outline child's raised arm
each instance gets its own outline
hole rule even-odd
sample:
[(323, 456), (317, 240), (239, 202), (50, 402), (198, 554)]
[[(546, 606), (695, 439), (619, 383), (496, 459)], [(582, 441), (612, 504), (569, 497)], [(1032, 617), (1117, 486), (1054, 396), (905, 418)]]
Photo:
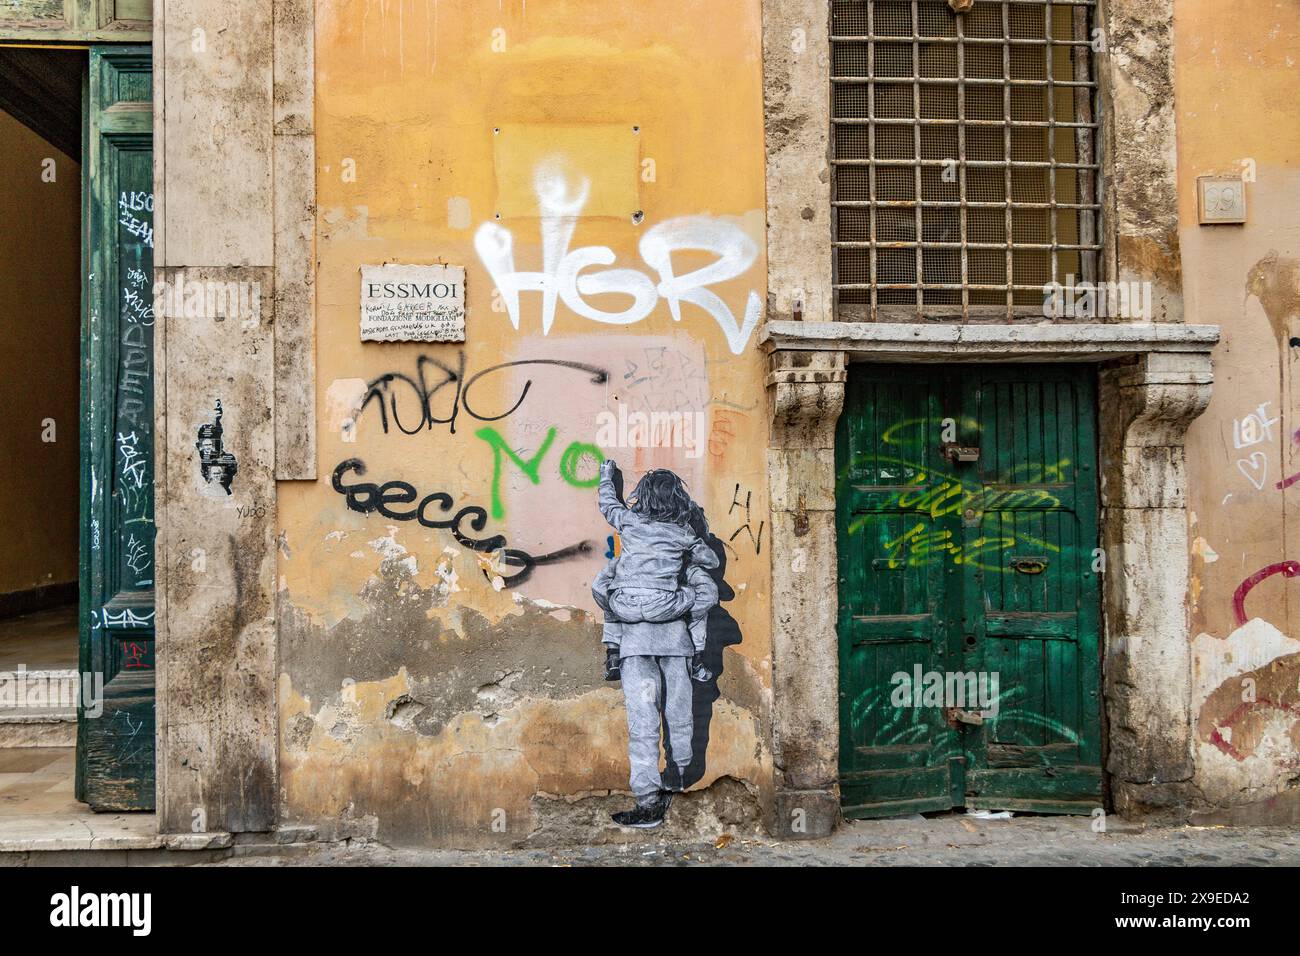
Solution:
[(614, 529), (621, 531), (628, 510), (621, 500), (616, 484), (616, 478), (619, 474), (618, 465), (611, 459), (607, 459), (601, 464), (598, 497), (598, 505), (603, 516)]

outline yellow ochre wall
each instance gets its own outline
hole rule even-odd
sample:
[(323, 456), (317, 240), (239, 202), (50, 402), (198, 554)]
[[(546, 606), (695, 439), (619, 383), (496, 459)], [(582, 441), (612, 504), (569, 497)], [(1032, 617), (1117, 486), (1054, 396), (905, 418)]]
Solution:
[[(400, 842), (492, 843), (573, 835), (598, 840), (627, 788), (626, 726), (620, 685), (601, 682), (600, 622), (589, 592), (613, 533), (596, 509), (594, 444), (623, 467), (629, 486), (649, 467), (670, 467), (684, 478), (726, 551), (724, 612), (710, 639), (722, 649), (719, 695), (696, 689), (697, 745), (707, 733), (707, 755), (697, 789), (710, 788), (710, 814), (752, 817), (771, 776), (766, 728), (770, 682), (768, 542), (762, 366), (753, 331), (765, 289), (762, 93), (759, 0), (667, 0), (615, 6), (562, 0), (357, 0), (316, 6), (318, 481), (279, 485), (281, 620), (281, 784), (285, 820)], [(600, 291), (596, 279), (654, 296), (661, 278), (639, 246), (680, 276), (719, 260), (735, 266), (673, 314), (662, 293), (647, 317), (631, 325), (584, 317), (559, 300), (547, 333), (543, 294), (520, 291), (517, 329), (477, 250), (512, 243), (516, 271), (542, 271), (544, 234), (558, 250), (569, 227), (568, 252), (607, 247), (582, 259), (586, 306), (615, 314), (634, 305), (632, 295)], [(386, 262), (458, 264), (467, 267), (467, 341), (462, 344), (360, 342), (359, 267)], [(482, 527), (460, 526), (474, 540), (504, 535), (505, 547), (539, 555), (580, 547), (518, 581), (491, 551), (475, 553), (445, 529), (348, 510), (330, 477), (349, 458), (363, 461), (341, 483), (406, 481), (423, 496), (445, 492), (428, 513), (444, 519), (466, 506), (485, 509)], [(619, 447), (598, 416), (621, 407), (703, 424), (691, 447)], [(455, 374), (465, 385), (453, 427), (454, 380), (433, 392), (427, 422), (414, 382), (421, 355), (429, 388)], [(394, 400), (397, 412), (385, 434), (379, 403)]]
[[(1175, 48), (1182, 262), (1187, 321), (1220, 324), (1223, 338), (1214, 355), (1215, 394), (1207, 411), (1193, 426), (1187, 442), (1192, 554), (1192, 619), (1196, 786), (1209, 802), (1236, 806), (1234, 821), (1300, 819), (1300, 607), (1300, 481), (1300, 400), (1296, 361), (1300, 349), (1300, 287), (1300, 55), (1295, 4), (1259, 0), (1229, 4), (1180, 2), (1175, 6)], [(1244, 225), (1198, 226), (1195, 177), (1244, 170), (1255, 179), (1247, 184), (1248, 222)]]
[[(4, 529), (4, 547), (0, 549), (0, 594), (78, 580), (78, 517), (80, 293), (80, 165), (7, 113), (0, 111), (0, 222), (4, 225), (6, 244), (0, 262), (0, 406), (0, 488), (0, 528)], [(53, 160), (53, 182), (42, 180), (46, 160)], [(54, 420), (51, 434), (45, 420)]]

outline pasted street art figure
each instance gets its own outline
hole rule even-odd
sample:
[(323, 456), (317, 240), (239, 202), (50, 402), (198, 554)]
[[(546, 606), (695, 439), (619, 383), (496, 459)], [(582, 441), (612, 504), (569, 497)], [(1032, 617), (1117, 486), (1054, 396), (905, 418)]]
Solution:
[[(601, 512), (620, 537), (620, 550), (593, 582), (593, 597), (606, 615), (602, 640), (606, 650), (605, 679), (622, 681), (627, 716), (633, 809), (613, 814), (614, 821), (623, 827), (652, 828), (662, 823), (674, 793), (683, 789), (693, 756), (694, 715), (692, 680), (707, 684), (715, 675), (703, 664), (709, 612), (719, 604), (719, 588), (710, 572), (720, 567), (718, 555), (707, 543), (708, 529), (702, 510), (690, 497), (680, 477), (663, 468), (645, 473), (625, 505), (621, 495), (622, 475), (612, 459), (602, 463), (598, 497)], [(661, 726), (667, 730), (668, 780), (659, 771)]]
[(237, 459), (233, 454), (225, 451), (223, 445), (222, 409), (221, 400), (216, 400), (214, 421), (200, 425), (197, 435), (196, 448), (199, 452), (200, 460), (200, 471), (205, 484), (205, 494), (220, 495), (215, 489), (220, 488), (227, 496), (231, 494), (230, 488), (238, 469)]

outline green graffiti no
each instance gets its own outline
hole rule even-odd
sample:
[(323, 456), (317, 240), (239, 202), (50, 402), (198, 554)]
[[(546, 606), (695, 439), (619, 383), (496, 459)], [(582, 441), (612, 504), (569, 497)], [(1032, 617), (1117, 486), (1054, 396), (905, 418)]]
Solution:
[[(540, 484), (540, 466), (556, 437), (557, 427), (551, 427), (534, 456), (526, 460), (508, 445), (504, 437), (494, 427), (484, 427), (474, 433), (493, 448), (494, 460), (491, 494), (491, 517), (498, 520), (504, 517), (504, 506), (499, 492), (504, 454), (533, 484)], [(598, 465), (604, 461), (604, 456), (597, 446), (574, 441), (566, 448), (559, 463), (559, 475), (566, 483), (579, 488), (595, 487), (599, 482), (599, 474), (589, 479), (580, 478), (576, 472), (583, 455), (592, 455), (596, 460)]]
[[(605, 457), (599, 448), (594, 444), (580, 443), (575, 441), (566, 448), (561, 458), (559, 469), (560, 475), (566, 483), (578, 488), (588, 488), (597, 486), (600, 482), (599, 465), (603, 463)], [(597, 473), (590, 478), (585, 479), (578, 477), (577, 468), (584, 455), (590, 455), (595, 459), (597, 466)]]

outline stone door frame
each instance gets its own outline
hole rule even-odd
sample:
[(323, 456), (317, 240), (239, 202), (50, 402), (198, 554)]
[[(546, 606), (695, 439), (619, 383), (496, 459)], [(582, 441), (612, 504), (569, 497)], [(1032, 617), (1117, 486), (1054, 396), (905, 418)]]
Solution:
[(1113, 808), (1127, 815), (1175, 812), (1187, 803), (1192, 764), (1191, 667), (1187, 601), (1189, 570), (1184, 441), (1188, 425), (1208, 406), (1212, 385), (1211, 351), (1218, 340), (1218, 327), (1165, 323), (1074, 325), (941, 325), (776, 321), (765, 324), (759, 340), (768, 357), (766, 384), (771, 425), (768, 461), (771, 504), (774, 795), (772, 829), (782, 837), (809, 838), (829, 834), (839, 821), (838, 584), (834, 446), (849, 363), (1084, 362), (1098, 366), (1102, 546), (1107, 559), (1103, 579), (1103, 626), (1106, 766)]

